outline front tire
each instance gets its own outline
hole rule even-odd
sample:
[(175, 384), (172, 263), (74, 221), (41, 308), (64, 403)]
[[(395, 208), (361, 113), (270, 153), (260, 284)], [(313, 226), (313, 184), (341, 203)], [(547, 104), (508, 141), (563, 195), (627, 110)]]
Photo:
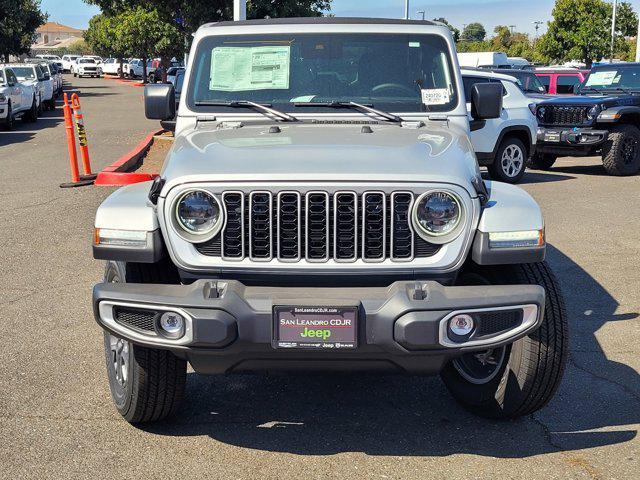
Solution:
[[(130, 423), (137, 423), (157, 421), (173, 415), (178, 409), (184, 396), (186, 377), (186, 361), (175, 356), (170, 351), (139, 346), (105, 331), (104, 336), (105, 357), (109, 384), (114, 404), (119, 413)], [(141, 283), (167, 283), (168, 275), (155, 265), (137, 264), (127, 264), (123, 262), (108, 262), (105, 273), (105, 282), (114, 283), (124, 282)]]
[(632, 125), (618, 125), (611, 130), (605, 143), (603, 149), (603, 165), (608, 174), (614, 176), (628, 176), (637, 174), (640, 170), (640, 130), (636, 127)]
[(537, 153), (531, 160), (530, 164), (531, 168), (539, 170), (550, 170), (557, 160), (557, 156), (550, 154), (541, 153)]
[(568, 329), (564, 301), (556, 279), (547, 264), (543, 263), (487, 267), (461, 277), (461, 284), (471, 285), (484, 284), (537, 284), (545, 288), (546, 296), (544, 318), (539, 328), (508, 346), (481, 352), (468, 353), (448, 364), (441, 374), (443, 381), (454, 398), (467, 410), (482, 417), (498, 419), (510, 419), (528, 415), (544, 407), (554, 395), (562, 378), (568, 354)]
[(527, 154), (527, 149), (522, 141), (515, 137), (511, 137), (504, 140), (500, 145), (493, 163), (488, 166), (489, 175), (492, 179), (503, 182), (514, 184), (519, 182), (526, 172)]
[(9, 101), (8, 103), (7, 112), (7, 116), (4, 125), (5, 130), (10, 131), (14, 130), (15, 122), (14, 115), (12, 109), (11, 103)]

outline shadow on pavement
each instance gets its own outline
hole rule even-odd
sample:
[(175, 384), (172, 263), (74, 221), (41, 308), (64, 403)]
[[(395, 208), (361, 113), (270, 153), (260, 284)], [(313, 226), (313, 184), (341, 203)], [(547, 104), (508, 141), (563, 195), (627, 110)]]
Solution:
[(609, 176), (601, 163), (596, 165), (580, 165), (562, 166), (552, 167), (551, 172), (560, 172), (565, 173), (586, 175), (601, 176)]
[(43, 112), (38, 118), (37, 122), (33, 123), (26, 123), (20, 119), (15, 121), (14, 130), (10, 131), (4, 131), (0, 130), (0, 147), (3, 146), (31, 140), (36, 134), (39, 131), (50, 128), (54, 128), (59, 124), (64, 121), (62, 110), (57, 102), (57, 110)]
[(325, 455), (343, 452), (362, 452), (372, 455), (420, 456), (444, 456), (461, 453), (503, 458), (523, 458), (555, 451), (583, 449), (626, 442), (638, 435), (633, 425), (640, 423), (640, 381), (638, 374), (630, 366), (607, 359), (594, 334), (608, 322), (631, 320), (639, 314), (616, 315), (618, 304), (615, 298), (592, 277), (561, 252), (551, 247), (548, 259), (562, 282), (571, 323), (571, 347), (588, 353), (578, 359), (574, 352), (558, 394), (549, 406), (533, 416), (510, 422), (490, 421), (469, 415), (456, 404), (438, 378), (370, 375), (346, 376), (224, 376), (211, 378), (190, 374), (187, 381), (188, 397), (179, 416), (171, 421), (144, 427), (147, 431), (157, 434), (174, 436), (207, 435), (216, 440), (239, 447), (304, 455)]

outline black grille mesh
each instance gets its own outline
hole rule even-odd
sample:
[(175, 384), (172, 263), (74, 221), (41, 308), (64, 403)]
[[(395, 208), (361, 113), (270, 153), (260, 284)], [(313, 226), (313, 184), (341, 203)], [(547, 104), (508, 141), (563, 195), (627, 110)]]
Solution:
[(116, 322), (126, 327), (146, 333), (155, 333), (155, 320), (157, 312), (149, 310), (140, 309), (125, 307), (116, 307), (114, 309), (114, 318)]
[(300, 225), (300, 195), (297, 193), (281, 193), (278, 210), (279, 248), (278, 254), (280, 258), (287, 260), (296, 259), (300, 257), (300, 237), (299, 233)]
[(478, 321), (478, 329), (476, 333), (476, 337), (480, 337), (497, 334), (501, 332), (515, 328), (522, 323), (523, 315), (522, 310), (518, 309), (519, 310), (496, 311), (492, 312), (480, 313), (474, 315)]
[(223, 232), (224, 256), (230, 258), (243, 258), (243, 238), (242, 209), (243, 205), (241, 193), (228, 193), (224, 195), (224, 205), (226, 212), (226, 226)]
[(364, 258), (368, 260), (379, 260), (384, 258), (385, 254), (385, 240), (386, 236), (385, 223), (385, 196), (380, 193), (371, 193), (363, 196), (363, 213), (364, 217), (363, 220), (364, 224), (363, 253)]
[(250, 210), (251, 214), (250, 219), (252, 242), (249, 246), (251, 257), (258, 259), (268, 259), (272, 257), (271, 244), (272, 233), (271, 230), (271, 219), (270, 208), (271, 198), (270, 194), (263, 192), (258, 192), (251, 195)]
[(336, 236), (335, 255), (336, 259), (343, 260), (355, 259), (358, 255), (357, 248), (357, 241), (358, 235), (356, 227), (357, 211), (357, 195), (350, 193), (338, 193), (335, 198), (335, 207), (336, 213), (335, 222)]
[(587, 112), (590, 107), (580, 106), (543, 106), (539, 108), (544, 108), (544, 114), (541, 120), (542, 125), (562, 125), (564, 126), (579, 125), (586, 123), (587, 119)]
[[(268, 260), (275, 257), (284, 261), (302, 259), (321, 261), (327, 260), (327, 249), (331, 258), (344, 261), (352, 261), (363, 258), (363, 252), (367, 260), (381, 261), (388, 257), (398, 261), (414, 258), (427, 258), (436, 254), (441, 247), (426, 241), (410, 230), (410, 212), (413, 196), (410, 192), (397, 192), (392, 196), (377, 192), (356, 195), (351, 192), (340, 192), (335, 195), (329, 195), (324, 192), (314, 192), (298, 197), (298, 192), (282, 192), (278, 203), (278, 195), (265, 192), (254, 192), (251, 196), (245, 193), (244, 214), (242, 219), (242, 200), (240, 193), (228, 192), (223, 197), (227, 218), (224, 232), (210, 241), (194, 245), (198, 252), (206, 256), (217, 257), (222, 256), (222, 241), (224, 241), (224, 257), (230, 259), (241, 259), (250, 254), (257, 260)], [(251, 227), (252, 241), (248, 238)], [(241, 229), (244, 221), (244, 237)], [(327, 223), (327, 208), (330, 219)], [(390, 223), (393, 215), (393, 230)], [(363, 241), (363, 228), (366, 233)]]

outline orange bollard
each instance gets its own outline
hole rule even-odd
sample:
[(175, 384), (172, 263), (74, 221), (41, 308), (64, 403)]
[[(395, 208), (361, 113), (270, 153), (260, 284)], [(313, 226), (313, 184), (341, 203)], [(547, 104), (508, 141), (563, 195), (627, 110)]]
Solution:
[(93, 180), (84, 180), (80, 178), (78, 167), (74, 128), (71, 109), (68, 99), (67, 93), (64, 93), (64, 102), (63, 109), (68, 147), (72, 182), (60, 184), (60, 188), (67, 188), (93, 184)]
[(92, 174), (91, 169), (87, 137), (83, 119), (83, 115), (81, 109), (79, 97), (77, 93), (74, 93), (71, 98), (71, 107), (73, 111), (73, 117), (75, 121), (75, 125), (77, 129), (81, 155), (83, 164), (84, 174), (80, 178), (84, 180), (93, 180), (98, 175)]

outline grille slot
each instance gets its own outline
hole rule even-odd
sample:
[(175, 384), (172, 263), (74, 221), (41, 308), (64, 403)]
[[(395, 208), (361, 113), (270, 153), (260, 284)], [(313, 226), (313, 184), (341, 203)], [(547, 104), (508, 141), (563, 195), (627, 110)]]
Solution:
[(587, 112), (590, 107), (580, 106), (544, 106), (545, 112), (543, 119), (543, 125), (560, 125), (564, 126), (579, 125), (587, 123)]
[(335, 192), (315, 191), (304, 193), (296, 191), (256, 191), (244, 193), (239, 191), (227, 191), (222, 194), (222, 202), (226, 215), (225, 226), (220, 235), (206, 242), (193, 245), (200, 254), (211, 257), (221, 257), (227, 261), (241, 261), (248, 257), (253, 262), (267, 262), (277, 259), (280, 263), (303, 261), (317, 263), (333, 260), (340, 263), (348, 263), (360, 260), (368, 262), (381, 262), (387, 260), (395, 262), (409, 262), (416, 258), (426, 258), (434, 256), (442, 247), (423, 240), (413, 230), (410, 217), (415, 197), (412, 192), (399, 191), (387, 194), (375, 190), (361, 194), (351, 191), (339, 191)]
[(414, 235), (410, 221), (411, 210), (413, 203), (413, 194), (409, 192), (394, 192), (391, 197), (391, 234), (390, 238), (391, 248), (391, 258), (398, 261), (409, 261), (413, 258), (414, 252)]
[(305, 207), (306, 221), (306, 260), (312, 262), (320, 262), (327, 261), (329, 257), (330, 218), (329, 213), (329, 195), (325, 192), (309, 192), (306, 196), (306, 209)]
[(476, 333), (476, 337), (480, 337), (498, 334), (507, 330), (513, 329), (521, 324), (523, 319), (523, 311), (520, 309), (516, 310), (488, 312), (476, 314), (479, 322), (478, 329)]
[(231, 260), (241, 260), (245, 257), (244, 240), (244, 195), (240, 192), (225, 192), (223, 195), (223, 200), (226, 216), (226, 223), (222, 235), (222, 253), (223, 258)]
[(386, 253), (386, 197), (384, 193), (380, 192), (366, 192), (362, 198), (363, 231), (362, 236), (362, 258), (366, 261), (383, 261)]
[(149, 310), (115, 306), (113, 312), (115, 321), (120, 324), (128, 328), (147, 334), (155, 334), (155, 320), (158, 313), (155, 311)]
[(250, 258), (255, 261), (268, 261), (272, 259), (273, 248), (272, 233), (272, 217), (273, 219), (272, 194), (269, 192), (251, 192), (249, 196), (250, 211), (249, 226), (249, 248)]
[(344, 262), (355, 261), (358, 256), (357, 242), (358, 238), (358, 196), (353, 192), (337, 192), (334, 196), (334, 258), (338, 261)]
[(277, 231), (277, 258), (284, 261), (298, 261), (301, 257), (301, 195), (297, 192), (279, 192), (277, 199), (277, 212), (278, 216)]

